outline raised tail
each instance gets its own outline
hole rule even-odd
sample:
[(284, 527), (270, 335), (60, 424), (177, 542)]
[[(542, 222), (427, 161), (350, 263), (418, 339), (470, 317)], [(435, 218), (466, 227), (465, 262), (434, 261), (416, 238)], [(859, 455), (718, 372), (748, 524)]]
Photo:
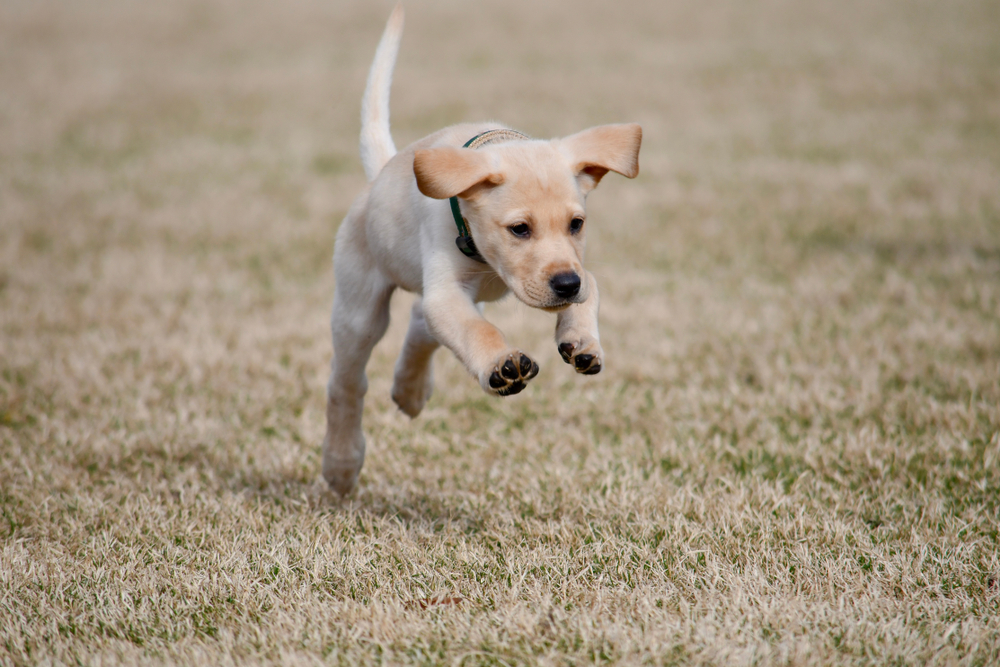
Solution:
[(369, 181), (373, 180), (396, 152), (389, 125), (389, 104), (391, 81), (402, 33), (404, 21), (404, 11), (400, 2), (395, 8), (390, 16), (374, 57), (362, 102), (360, 145), (360, 155), (365, 172)]

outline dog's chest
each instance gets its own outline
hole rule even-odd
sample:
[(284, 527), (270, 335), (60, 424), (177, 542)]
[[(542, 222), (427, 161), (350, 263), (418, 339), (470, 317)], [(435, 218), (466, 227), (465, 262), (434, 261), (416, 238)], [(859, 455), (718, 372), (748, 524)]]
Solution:
[(509, 290), (507, 286), (500, 276), (490, 269), (486, 268), (475, 275), (470, 286), (474, 295), (475, 302), (491, 302), (496, 301), (502, 298), (507, 294)]

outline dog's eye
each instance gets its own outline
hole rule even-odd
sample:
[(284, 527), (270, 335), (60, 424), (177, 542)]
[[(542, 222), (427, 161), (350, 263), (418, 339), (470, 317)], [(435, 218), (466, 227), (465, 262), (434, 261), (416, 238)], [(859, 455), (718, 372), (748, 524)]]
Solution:
[(570, 230), (571, 234), (575, 234), (579, 232), (582, 228), (584, 224), (584, 219), (577, 217), (573, 218), (570, 224)]
[(512, 234), (520, 238), (528, 238), (530, 235), (530, 228), (528, 224), (522, 222), (512, 225), (508, 228)]

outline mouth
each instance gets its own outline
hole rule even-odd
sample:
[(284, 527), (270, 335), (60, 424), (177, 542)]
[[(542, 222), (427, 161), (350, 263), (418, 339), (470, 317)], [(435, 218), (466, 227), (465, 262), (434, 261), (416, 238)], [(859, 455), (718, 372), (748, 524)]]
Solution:
[(573, 304), (573, 300), (553, 300), (551, 297), (547, 298), (539, 298), (529, 290), (526, 290), (527, 293), (522, 293), (521, 290), (514, 289), (513, 292), (517, 299), (529, 307), (552, 313), (556, 313), (566, 309)]
[(568, 301), (556, 305), (542, 306), (538, 308), (546, 312), (555, 313), (560, 312), (568, 308), (573, 303)]

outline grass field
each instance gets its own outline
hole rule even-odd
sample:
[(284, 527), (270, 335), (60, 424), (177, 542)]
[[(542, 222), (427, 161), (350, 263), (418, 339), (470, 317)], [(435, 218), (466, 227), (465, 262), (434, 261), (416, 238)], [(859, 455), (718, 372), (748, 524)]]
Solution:
[(1000, 661), (1000, 5), (991, 0), (573, 2), (411, 2), (391, 104), (397, 146), (454, 121), (495, 118), (538, 137), (559, 136), (605, 122), (639, 121), (646, 131), (638, 180), (609, 176), (590, 198), (588, 265), (601, 282), (604, 372), (583, 378), (562, 363), (551, 337), (555, 318), (508, 300), (486, 314), (542, 365), (539, 377), (516, 398), (489, 399), (446, 350), (436, 357), (437, 394), (414, 422), (395, 410), (388, 393), (411, 297), (397, 294), (390, 331), (373, 356), (365, 421), (369, 453), (357, 493), (342, 502), (319, 481), (334, 234), (364, 178), (357, 155), (359, 96), (390, 3), (324, 0), (175, 2), (6, 0), (0, 14), (0, 664), (658, 664), (989, 665)]

